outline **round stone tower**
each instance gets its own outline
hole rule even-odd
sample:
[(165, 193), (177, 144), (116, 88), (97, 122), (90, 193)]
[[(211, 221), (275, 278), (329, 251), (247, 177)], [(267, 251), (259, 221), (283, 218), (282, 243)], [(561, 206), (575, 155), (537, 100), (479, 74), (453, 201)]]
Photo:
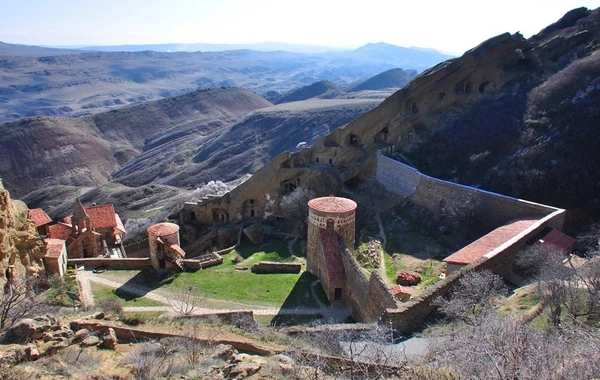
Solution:
[(308, 202), (309, 210), (307, 250), (307, 270), (315, 275), (319, 275), (319, 266), (322, 261), (319, 257), (319, 252), (322, 251), (322, 246), (320, 229), (333, 230), (343, 241), (348, 248), (353, 249), (355, 241), (355, 212), (357, 205), (355, 201), (345, 198), (330, 196), (312, 199)]
[(151, 262), (153, 268), (157, 270), (161, 269), (165, 269), (167, 264), (165, 254), (165, 246), (170, 246), (175, 244), (179, 246), (180, 242), (179, 235), (179, 225), (172, 223), (157, 223), (147, 228), (149, 247)]

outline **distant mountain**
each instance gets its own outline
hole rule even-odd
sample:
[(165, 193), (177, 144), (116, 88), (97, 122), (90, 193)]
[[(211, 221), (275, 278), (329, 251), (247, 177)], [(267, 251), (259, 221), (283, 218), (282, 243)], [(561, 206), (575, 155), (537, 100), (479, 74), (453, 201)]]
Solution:
[(415, 70), (404, 70), (397, 68), (396, 69), (392, 69), (376, 75), (368, 79), (351, 86), (345, 91), (352, 92), (367, 90), (379, 90), (391, 88), (401, 88), (418, 74)]
[[(0, 84), (0, 122), (35, 116), (84, 116), (127, 105), (174, 96), (199, 89), (221, 87), (243, 87), (260, 94), (283, 94), (292, 90), (324, 80), (344, 86), (393, 68), (401, 68), (405, 70), (422, 70), (430, 67), (449, 57), (443, 54), (383, 44), (372, 44), (355, 50), (308, 54), (279, 51), (263, 52), (251, 50), (237, 50), (220, 52), (170, 53), (148, 51), (138, 52), (89, 52), (64, 55), (47, 48), (21, 47), (29, 52), (29, 56), (0, 55), (0, 71), (4, 77)], [(35, 56), (43, 52), (48, 52), (43, 56)]]
[(280, 42), (261, 42), (263, 43), (241, 44), (222, 44), (200, 43), (179, 43), (159, 44), (137, 45), (98, 46), (90, 46), (80, 47), (79, 50), (92, 51), (117, 52), (127, 51), (134, 52), (145, 51), (168, 52), (219, 52), (235, 50), (250, 50), (266, 52), (279, 51), (284, 51), (298, 53), (307, 53), (311, 54), (342, 50), (341, 48), (310, 45), (295, 44), (291, 44)]
[(5, 56), (12, 56), (35, 57), (51, 56), (69, 54), (76, 54), (82, 52), (75, 49), (55, 48), (35, 46), (15, 44), (11, 44), (0, 41), (0, 57)]
[(339, 89), (339, 86), (332, 82), (327, 80), (323, 80), (309, 85), (298, 88), (269, 100), (270, 100), (275, 104), (304, 100), (312, 98), (321, 96), (325, 94)]

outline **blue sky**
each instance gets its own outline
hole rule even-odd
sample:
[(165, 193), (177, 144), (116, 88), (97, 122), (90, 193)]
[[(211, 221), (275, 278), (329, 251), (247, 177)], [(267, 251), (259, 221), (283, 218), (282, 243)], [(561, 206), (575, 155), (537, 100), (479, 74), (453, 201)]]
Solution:
[(270, 41), (340, 47), (358, 47), (370, 42), (385, 42), (402, 46), (419, 46), (459, 54), (488, 38), (504, 32), (520, 32), (527, 38), (559, 18), (570, 9), (582, 6), (594, 8), (600, 7), (600, 0), (508, 0), (492, 2), (481, 0), (428, 1), (424, 0), (364, 0), (360, 1), (340, 0), (149, 0), (0, 0), (0, 41), (36, 45), (103, 45), (177, 43), (250, 43)]

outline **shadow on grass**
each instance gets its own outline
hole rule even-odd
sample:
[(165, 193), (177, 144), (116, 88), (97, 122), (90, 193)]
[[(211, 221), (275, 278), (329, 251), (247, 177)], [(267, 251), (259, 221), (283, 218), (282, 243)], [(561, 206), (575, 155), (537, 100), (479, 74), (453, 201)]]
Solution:
[[(293, 325), (308, 324), (316, 320), (323, 318), (323, 315), (319, 313), (309, 314), (290, 314), (289, 311), (296, 309), (303, 309), (312, 308), (316, 309), (320, 307), (319, 301), (315, 299), (311, 290), (312, 283), (318, 278), (307, 272), (303, 272), (297, 281), (295, 285), (280, 308), (287, 311), (287, 313), (280, 313), (273, 318), (270, 323), (271, 326), (286, 326)], [(322, 295), (326, 299), (324, 292), (319, 284)], [(322, 298), (317, 290), (317, 297)]]
[(288, 249), (286, 241), (278, 240), (270, 240), (269, 242), (261, 246), (253, 245), (246, 242), (242, 242), (238, 248), (236, 248), (236, 252), (245, 260), (255, 254), (260, 252), (269, 253), (277, 253), (278, 256), (283, 259), (290, 258), (291, 255)]
[(144, 269), (138, 273), (118, 288), (113, 291), (118, 297), (128, 301), (137, 298), (145, 296), (149, 292), (157, 289), (171, 282), (178, 277), (179, 273), (169, 274), (171, 273), (160, 273), (152, 269)]

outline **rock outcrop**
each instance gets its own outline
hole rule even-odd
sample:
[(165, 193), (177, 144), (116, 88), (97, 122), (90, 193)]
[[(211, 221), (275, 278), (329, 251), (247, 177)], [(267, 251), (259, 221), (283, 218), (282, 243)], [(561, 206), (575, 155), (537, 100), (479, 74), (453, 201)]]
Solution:
[(9, 193), (3, 186), (0, 180), (0, 287), (4, 286), (8, 279), (23, 278), (27, 275), (35, 275), (44, 271), (42, 258), (45, 253), (45, 246), (42, 239), (36, 229), (33, 221), (29, 218), (27, 206), (23, 202), (16, 200), (12, 200)]

